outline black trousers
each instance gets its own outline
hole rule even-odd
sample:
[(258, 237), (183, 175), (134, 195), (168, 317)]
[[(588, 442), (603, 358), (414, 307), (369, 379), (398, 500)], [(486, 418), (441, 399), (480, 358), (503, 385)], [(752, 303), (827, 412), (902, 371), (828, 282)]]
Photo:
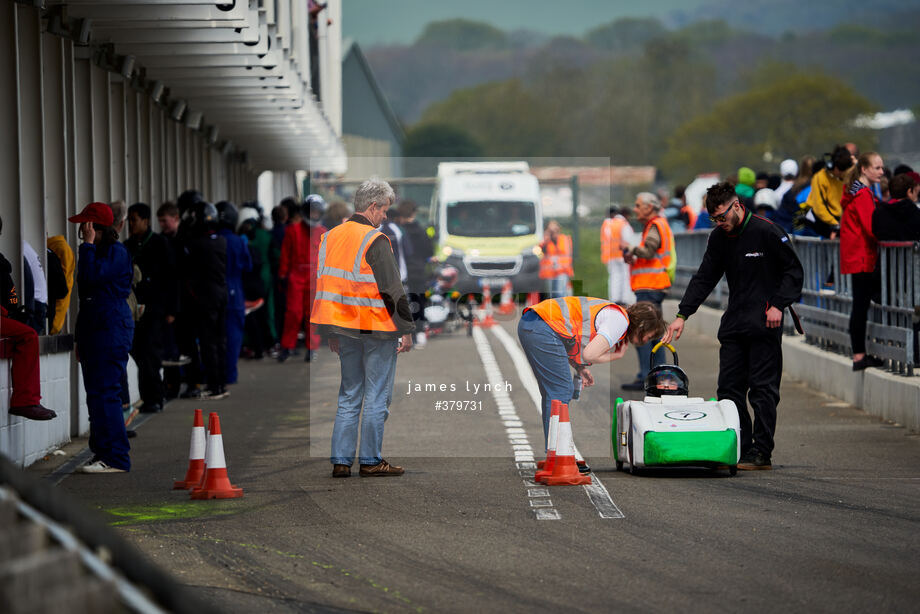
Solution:
[(226, 357), (227, 353), (226, 330), (226, 302), (212, 309), (202, 310), (197, 310), (195, 319), (199, 342), (199, 348), (206, 387), (210, 392), (218, 392), (226, 386)]
[(164, 397), (163, 382), (160, 375), (161, 364), (163, 356), (163, 347), (165, 316), (156, 312), (146, 312), (140, 320), (136, 323), (131, 351), (131, 355), (138, 367), (138, 381), (140, 398), (146, 403), (161, 403)]
[(866, 337), (868, 310), (873, 297), (880, 293), (880, 275), (876, 272), (858, 273), (852, 274), (852, 306), (849, 324), (849, 329), (853, 354), (861, 354), (866, 352)]
[[(774, 435), (776, 426), (782, 368), (781, 327), (759, 336), (734, 336), (720, 339), (720, 367), (717, 396), (720, 400), (728, 399), (734, 402), (739, 412), (742, 456), (753, 449), (770, 457), (774, 446)], [(749, 399), (753, 413), (753, 422), (746, 405)]]

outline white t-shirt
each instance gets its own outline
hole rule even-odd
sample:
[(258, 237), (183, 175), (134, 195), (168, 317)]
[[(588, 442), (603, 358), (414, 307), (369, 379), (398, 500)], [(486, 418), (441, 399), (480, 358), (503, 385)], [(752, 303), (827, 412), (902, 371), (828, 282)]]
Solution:
[(23, 241), (23, 255), (29, 267), (32, 274), (34, 286), (34, 293), (32, 298), (36, 301), (46, 304), (48, 303), (48, 295), (47, 282), (38, 255), (28, 242)]
[(610, 348), (613, 348), (616, 342), (621, 338), (628, 328), (628, 319), (620, 310), (614, 307), (605, 307), (597, 314), (596, 321), (596, 326), (597, 334), (603, 336), (608, 342)]

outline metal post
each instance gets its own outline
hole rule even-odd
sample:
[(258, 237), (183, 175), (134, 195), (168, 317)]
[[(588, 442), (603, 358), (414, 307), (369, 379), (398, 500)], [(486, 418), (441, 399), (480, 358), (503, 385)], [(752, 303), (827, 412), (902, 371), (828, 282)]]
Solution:
[(573, 246), (573, 252), (572, 256), (574, 262), (578, 257), (579, 251), (579, 225), (578, 214), (579, 188), (578, 177), (577, 175), (573, 175), (570, 180), (571, 191), (572, 195), (572, 218), (573, 234), (572, 238)]

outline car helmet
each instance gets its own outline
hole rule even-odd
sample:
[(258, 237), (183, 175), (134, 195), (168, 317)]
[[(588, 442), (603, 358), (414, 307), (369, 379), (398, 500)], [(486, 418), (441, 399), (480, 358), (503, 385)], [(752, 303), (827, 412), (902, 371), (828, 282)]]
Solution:
[(218, 226), (221, 228), (225, 228), (235, 232), (239, 218), (239, 213), (235, 205), (228, 201), (221, 201), (215, 205), (218, 215)]
[(325, 213), (327, 209), (327, 204), (323, 198), (317, 194), (309, 194), (306, 198), (303, 204), (303, 216), (307, 219), (311, 219), (313, 214), (318, 214), (317, 219), (322, 217)]
[[(650, 370), (645, 381), (645, 390), (648, 396), (657, 397), (670, 395), (677, 396), (689, 396), (689, 379), (685, 372), (678, 365), (678, 357), (676, 352), (670, 344), (659, 343), (653, 348), (650, 359)], [(663, 345), (671, 350), (674, 360), (674, 364), (666, 364), (653, 366), (654, 356), (658, 349)]]
[(457, 268), (453, 266), (444, 266), (439, 269), (437, 275), (437, 279), (439, 287), (445, 290), (453, 287), (456, 283), (459, 276), (459, 272)]
[(191, 204), (182, 216), (179, 229), (192, 234), (200, 234), (208, 230), (212, 230), (217, 227), (219, 214), (216, 207), (212, 204), (206, 201), (201, 200)]

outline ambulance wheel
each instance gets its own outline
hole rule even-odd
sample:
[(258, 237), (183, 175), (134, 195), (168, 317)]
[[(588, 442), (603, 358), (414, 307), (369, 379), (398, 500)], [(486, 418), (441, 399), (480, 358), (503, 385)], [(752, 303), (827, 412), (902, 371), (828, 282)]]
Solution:
[(729, 472), (731, 476), (735, 476), (737, 474), (738, 468), (737, 470), (737, 465), (731, 465), (733, 466), (729, 466)]
[(616, 470), (618, 471), (622, 471), (623, 467), (623, 461), (616, 461)]

